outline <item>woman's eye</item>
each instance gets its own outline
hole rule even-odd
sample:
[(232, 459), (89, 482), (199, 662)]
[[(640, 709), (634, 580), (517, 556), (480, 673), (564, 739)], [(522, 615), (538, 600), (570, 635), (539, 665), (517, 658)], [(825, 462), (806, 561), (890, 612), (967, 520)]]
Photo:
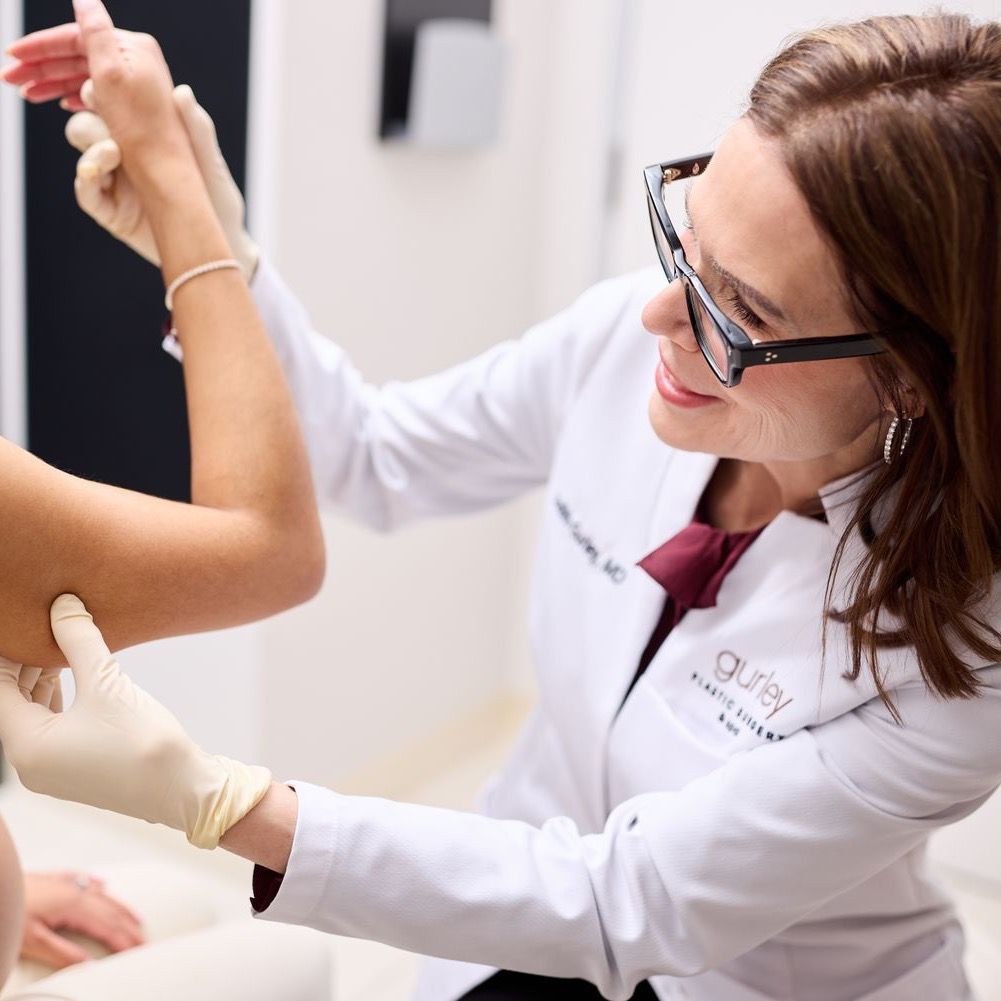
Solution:
[(726, 287), (725, 292), (726, 299), (736, 318), (756, 330), (761, 328), (765, 325), (763, 320), (748, 307), (735, 291)]

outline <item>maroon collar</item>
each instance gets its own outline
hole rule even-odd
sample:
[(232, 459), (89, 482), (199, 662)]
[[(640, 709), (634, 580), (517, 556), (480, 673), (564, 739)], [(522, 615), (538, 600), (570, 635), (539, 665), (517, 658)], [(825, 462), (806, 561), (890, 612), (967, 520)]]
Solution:
[(702, 519), (701, 512), (697, 511), (692, 522), (669, 540), (642, 559), (638, 565), (668, 592), (677, 604), (685, 608), (705, 608), (714, 606), (723, 580), (742, 555), (764, 529), (732, 533), (711, 526)]

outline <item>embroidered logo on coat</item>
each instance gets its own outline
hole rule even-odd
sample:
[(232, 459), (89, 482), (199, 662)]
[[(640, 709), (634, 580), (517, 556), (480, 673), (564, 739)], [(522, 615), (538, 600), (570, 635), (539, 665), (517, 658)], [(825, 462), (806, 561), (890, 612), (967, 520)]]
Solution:
[[(785, 739), (783, 735), (770, 728), (770, 721), (794, 701), (794, 696), (787, 696), (783, 687), (774, 679), (774, 670), (768, 674), (750, 667), (748, 662), (731, 651), (723, 650), (717, 656), (713, 677), (707, 678), (697, 671), (692, 671), (690, 679), (705, 694), (720, 706), (718, 721), (733, 737), (745, 732), (770, 742)], [(741, 689), (747, 694), (742, 698)]]

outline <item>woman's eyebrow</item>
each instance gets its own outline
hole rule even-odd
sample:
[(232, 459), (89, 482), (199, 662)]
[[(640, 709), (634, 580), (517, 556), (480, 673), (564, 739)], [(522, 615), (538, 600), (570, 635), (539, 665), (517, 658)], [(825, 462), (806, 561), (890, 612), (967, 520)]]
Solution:
[[(720, 265), (718, 261), (710, 255), (706, 255), (713, 270), (719, 277), (738, 292), (745, 298), (776, 319), (787, 322), (787, 318), (784, 312), (770, 299), (758, 290), (742, 280)], [(684, 204), (689, 226), (694, 234), (695, 228), (690, 209), (690, 194), (692, 183), (691, 180), (684, 190)]]
[(711, 255), (707, 255), (712, 269), (728, 284), (737, 291), (746, 299), (753, 303), (776, 319), (783, 321), (787, 321), (786, 315), (775, 303), (762, 293), (737, 277), (721, 266)]

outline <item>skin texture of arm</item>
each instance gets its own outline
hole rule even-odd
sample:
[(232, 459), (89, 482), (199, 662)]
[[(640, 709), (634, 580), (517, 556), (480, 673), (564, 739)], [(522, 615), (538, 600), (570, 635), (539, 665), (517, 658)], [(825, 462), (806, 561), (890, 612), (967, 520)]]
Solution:
[(274, 782), (259, 804), (223, 835), (219, 846), (232, 853), (280, 874), (286, 871), (291, 852), (298, 814), (298, 803), (295, 791), (289, 786)]
[[(48, 667), (64, 663), (49, 631), (48, 606), (63, 590), (79, 592), (101, 616), (110, 645), (119, 648), (154, 638), (225, 627), (272, 614), (309, 598), (318, 589), (324, 570), (323, 544), (306, 455), (289, 393), (242, 276), (236, 271), (221, 271), (192, 280), (175, 295), (174, 318), (185, 352), (185, 378), (192, 451), (192, 505), (177, 504), (86, 481), (57, 471), (10, 444), (0, 440), (0, 551), (4, 572), (0, 577), (0, 653), (12, 660)], [(123, 165), (140, 194), (161, 252), (165, 282), (204, 262), (229, 258), (231, 253), (211, 205), (172, 96), (172, 80), (155, 41), (145, 36), (117, 36), (103, 6), (79, 3), (78, 17), (86, 44), (97, 103), (123, 153)], [(94, 393), (114, 393), (110, 383), (92, 387)]]

